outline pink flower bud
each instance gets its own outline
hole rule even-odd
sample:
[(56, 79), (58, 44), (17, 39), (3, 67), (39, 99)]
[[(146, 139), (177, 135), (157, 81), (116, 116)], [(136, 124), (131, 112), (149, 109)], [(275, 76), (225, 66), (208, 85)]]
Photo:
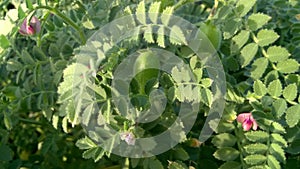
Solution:
[(251, 126), (253, 130), (257, 130), (258, 126), (257, 123), (253, 117), (251, 113), (242, 113), (240, 114), (239, 114), (237, 118), (237, 122), (242, 123), (242, 124), (244, 131), (247, 131), (251, 129)]
[(30, 21), (28, 25), (27, 20), (27, 18), (25, 18), (19, 30), (19, 33), (23, 35), (32, 35), (36, 33), (39, 33), (41, 29), (41, 27), (39, 19), (37, 17), (33, 16)]

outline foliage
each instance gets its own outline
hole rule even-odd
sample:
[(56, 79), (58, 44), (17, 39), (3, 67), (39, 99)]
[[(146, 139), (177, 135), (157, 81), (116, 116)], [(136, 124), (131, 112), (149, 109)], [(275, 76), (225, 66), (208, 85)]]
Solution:
[[(113, 0), (91, 1), (87, 0), (67, 1), (14, 0), (0, 2), (0, 23), (5, 25), (0, 31), (0, 104), (0, 139), (0, 168), (143, 168), (147, 169), (166, 168), (182, 169), (189, 168), (275, 168), (299, 168), (300, 138), (299, 130), (300, 112), (300, 79), (299, 75), (300, 49), (300, 3), (295, 0), (217, 0), (213, 1), (169, 0), (155, 1)], [(183, 18), (187, 21), (194, 24), (196, 29), (204, 33), (195, 38), (211, 40), (210, 47), (214, 48), (222, 63), (226, 77), (226, 100), (224, 112), (219, 123), (212, 120), (207, 124), (214, 130), (214, 135), (203, 143), (198, 140), (202, 127), (206, 125), (205, 120), (209, 115), (214, 102), (215, 79), (211, 76), (211, 70), (189, 47), (190, 41), (184, 21), (174, 24), (171, 15)], [(112, 131), (132, 133), (135, 138), (154, 137), (172, 128), (168, 142), (177, 144), (164, 153), (143, 158), (126, 158), (107, 151), (118, 145), (126, 145)], [(113, 88), (114, 82), (121, 83), (127, 81), (117, 77), (132, 62), (134, 66), (126, 69), (136, 71), (128, 85), (131, 107), (124, 104), (122, 99), (117, 100), (118, 91)], [(40, 32), (32, 36), (23, 36), (17, 32), (25, 17), (35, 16), (41, 20), (42, 28)], [(187, 111), (186, 116), (194, 117), (195, 123), (187, 133), (183, 125), (184, 121), (175, 120), (180, 114), (180, 104), (198, 100), (202, 100)], [(164, 106), (161, 115), (151, 122), (138, 124), (137, 117), (124, 112), (138, 112), (153, 108), (159, 111)], [(236, 122), (237, 114), (251, 112), (259, 127), (257, 131), (243, 131), (241, 124)], [(154, 139), (139, 148), (147, 151), (153, 149), (163, 141)], [(176, 67), (163, 71), (158, 69), (162, 64), (172, 61), (180, 64)], [(135, 27), (130, 36), (122, 34), (126, 29), (123, 24)], [(107, 35), (101, 35), (96, 40), (94, 34), (99, 29), (106, 31)], [(154, 95), (163, 97), (156, 108)], [(112, 140), (109, 144), (99, 145), (101, 141), (108, 138)], [(172, 60), (170, 53), (176, 55), (179, 60)], [(118, 27), (108, 27), (112, 23)], [(94, 111), (100, 112), (95, 116)], [(134, 60), (127, 58), (139, 58)]]

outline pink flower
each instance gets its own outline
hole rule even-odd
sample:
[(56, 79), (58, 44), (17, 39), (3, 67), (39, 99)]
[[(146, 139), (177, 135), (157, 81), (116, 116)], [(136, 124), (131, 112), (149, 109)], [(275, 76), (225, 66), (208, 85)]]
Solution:
[(252, 126), (253, 130), (257, 130), (258, 126), (257, 123), (253, 117), (251, 113), (242, 113), (238, 115), (237, 120), (240, 124), (241, 122), (244, 130), (245, 131), (247, 131), (251, 129)]
[(32, 35), (36, 33), (40, 32), (41, 28), (40, 22), (38, 18), (34, 16), (33, 16), (30, 21), (28, 25), (27, 20), (27, 18), (25, 18), (19, 30), (19, 33), (23, 35)]
[(133, 133), (127, 131), (125, 132), (124, 132), (120, 134), (121, 140), (123, 140), (129, 145), (135, 145), (135, 137)]

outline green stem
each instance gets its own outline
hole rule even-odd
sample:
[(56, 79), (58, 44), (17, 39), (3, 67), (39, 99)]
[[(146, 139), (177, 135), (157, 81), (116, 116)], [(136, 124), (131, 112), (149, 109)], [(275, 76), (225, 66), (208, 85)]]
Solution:
[(86, 42), (86, 38), (84, 33), (80, 27), (74, 22), (69, 18), (59, 11), (57, 9), (49, 7), (50, 6), (39, 6), (34, 9), (34, 10), (43, 9), (45, 9), (58, 16), (62, 19), (63, 19), (63, 21), (73, 27), (79, 34), (81, 41), (81, 42), (83, 46)]
[(212, 8), (207, 20), (209, 20), (213, 18), (216, 13), (218, 7), (219, 1), (220, 0), (214, 0), (214, 6)]
[(122, 169), (129, 169), (129, 158), (125, 158), (125, 161), (123, 166)]
[(19, 121), (25, 123), (30, 124), (43, 125), (43, 123), (36, 121), (28, 119), (20, 118), (19, 117)]

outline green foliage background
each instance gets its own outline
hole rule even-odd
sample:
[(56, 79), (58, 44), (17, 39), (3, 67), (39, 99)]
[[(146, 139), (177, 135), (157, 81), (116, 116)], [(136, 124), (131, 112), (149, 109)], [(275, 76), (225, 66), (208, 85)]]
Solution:
[[(217, 0), (213, 1), (205, 0), (197, 2), (190, 0), (164, 0), (159, 2), (151, 1), (118, 0), (82, 1), (39, 1), (29, 1), (5, 0), (0, 2), (0, 22), (6, 25), (0, 29), (0, 69), (1, 73), (0, 94), (0, 139), (0, 168), (45, 168), (49, 169), (82, 168), (156, 168), (173, 168), (178, 169), (191, 167), (208, 169), (219, 168), (223, 169), (232, 168), (299, 168), (300, 138), (299, 130), (300, 110), (300, 97), (299, 93), (300, 83), (299, 71), (300, 51), (300, 3), (296, 0)], [(141, 27), (140, 34), (120, 43), (118, 47), (112, 49), (101, 64), (101, 70), (97, 70), (97, 86), (92, 87), (99, 95), (104, 117), (114, 117), (111, 121), (121, 130), (130, 128), (132, 122), (124, 120), (110, 103), (111, 96), (109, 87), (114, 69), (126, 56), (136, 50), (147, 46), (156, 47), (173, 52), (188, 64), (193, 72), (201, 89), (201, 106), (196, 123), (186, 137), (181, 136), (181, 143), (172, 149), (160, 155), (142, 159), (130, 159), (117, 156), (104, 151), (94, 143), (93, 139), (88, 138), (76, 119), (79, 114), (75, 110), (69, 87), (73, 80), (67, 77), (74, 69), (75, 56), (79, 54), (79, 49), (92, 34), (100, 28), (118, 18), (132, 14), (143, 13), (149, 11), (177, 15), (198, 26), (211, 41), (223, 63), (227, 82), (226, 106), (221, 120), (212, 137), (204, 143), (199, 143), (198, 138), (211, 104), (211, 80), (194, 53), (186, 49), (184, 36), (182, 38), (180, 28), (172, 28), (170, 33), (175, 32), (179, 39), (171, 39), (162, 29), (161, 34), (155, 35), (149, 27)], [(150, 96), (146, 95), (158, 85), (168, 94), (168, 109), (159, 120), (133, 131), (136, 135), (143, 136), (155, 135), (168, 128), (173, 121), (162, 120), (176, 114), (176, 104), (183, 99), (176, 91), (179, 87), (168, 74), (159, 74), (159, 80), (152, 83), (143, 81), (137, 77), (132, 84), (133, 94), (137, 101), (136, 107), (144, 109), (148, 106), (142, 102)], [(30, 37), (19, 35), (18, 29), (24, 18), (33, 12), (42, 22), (42, 31), (34, 36)], [(258, 123), (259, 131), (243, 131), (242, 126), (235, 121), (237, 115), (244, 112), (251, 112)], [(184, 90), (188, 99), (191, 90)], [(217, 125), (212, 122), (211, 127)], [(136, 18), (140, 21), (144, 18)], [(176, 78), (182, 78), (179, 74)]]

